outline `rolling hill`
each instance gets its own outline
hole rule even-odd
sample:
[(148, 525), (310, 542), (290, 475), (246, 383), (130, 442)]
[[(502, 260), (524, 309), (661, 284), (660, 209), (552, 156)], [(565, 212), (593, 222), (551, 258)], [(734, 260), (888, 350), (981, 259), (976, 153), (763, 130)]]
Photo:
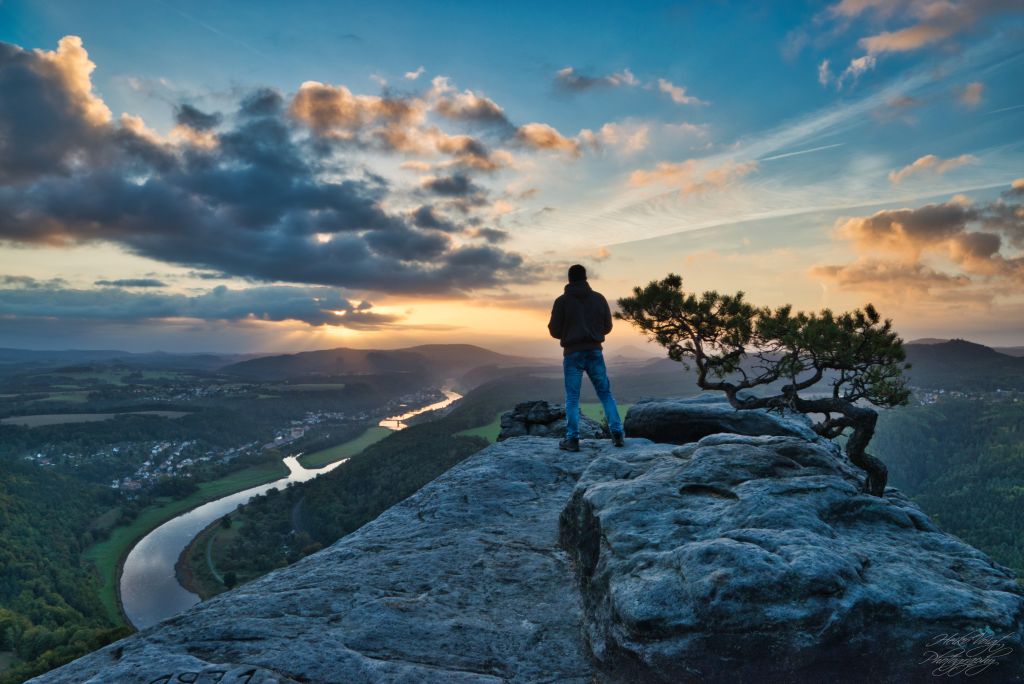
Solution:
[(363, 375), (389, 373), (423, 373), (438, 379), (457, 378), (474, 369), (485, 366), (506, 367), (538, 364), (538, 360), (501, 354), (477, 346), (465, 344), (432, 344), (392, 350), (381, 350), (340, 348), (263, 357), (229, 365), (220, 370), (225, 373), (253, 379), (272, 380), (309, 376)]

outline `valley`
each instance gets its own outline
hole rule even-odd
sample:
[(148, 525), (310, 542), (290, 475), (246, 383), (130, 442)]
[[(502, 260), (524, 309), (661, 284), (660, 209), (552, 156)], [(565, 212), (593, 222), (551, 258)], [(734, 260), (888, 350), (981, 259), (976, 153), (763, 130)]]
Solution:
[[(0, 619), (10, 680), (74, 657), (130, 629), (119, 595), (120, 568), (148, 533), (216, 501), (230, 502), (180, 533), (167, 561), (189, 602), (213, 596), (331, 545), (496, 438), (500, 414), (524, 399), (563, 399), (559, 361), (506, 356), (459, 344), (408, 351), (337, 350), (245, 359), (223, 357), (220, 367), (204, 354), (200, 368), (177, 358), (173, 370), (147, 367), (115, 357), (63, 366), (56, 360), (0, 363), (0, 462), (5, 516), (33, 515), (33, 533), (62, 555), (22, 553), (32, 538), (0, 525), (6, 548), (14, 550), (0, 589)], [(1024, 383), (1024, 360), (960, 341), (909, 346), (914, 405), (883, 413), (874, 451), (890, 465), (893, 485), (904, 489), (944, 526), (1022, 573), (1024, 555), (1013, 531), (1023, 524), (1014, 517), (1024, 479), (1019, 420)], [(694, 394), (692, 374), (670, 360), (619, 359), (608, 364), (622, 415), (640, 398)], [(33, 573), (46, 588), (41, 599), (27, 600), (17, 590)], [(604, 416), (586, 382), (581, 410), (598, 421)], [(446, 384), (465, 396), (440, 411), (419, 411), (446, 398)], [(43, 511), (56, 509), (70, 494), (78, 504), (57, 523)], [(1004, 484), (994, 485), (976, 475), (997, 468)], [(285, 477), (325, 469), (320, 477), (292, 483)], [(57, 563), (67, 579), (32, 570)], [(380, 425), (389, 415), (406, 427), (396, 432)], [(75, 422), (82, 414), (101, 415), (103, 419)], [(289, 454), (299, 456), (290, 467), (282, 461)], [(32, 416), (57, 416), (56, 420), (33, 421)]]

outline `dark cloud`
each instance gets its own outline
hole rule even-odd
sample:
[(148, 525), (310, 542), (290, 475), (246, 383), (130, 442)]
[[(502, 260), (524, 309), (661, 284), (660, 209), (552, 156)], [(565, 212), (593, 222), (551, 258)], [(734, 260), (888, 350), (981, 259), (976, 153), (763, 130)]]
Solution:
[(0, 275), (0, 285), (22, 288), (45, 288), (62, 287), (67, 284), (65, 279), (59, 277), (47, 280), (41, 280), (28, 276)]
[[(346, 88), (305, 84), (286, 113), (282, 97), (273, 90), (257, 90), (244, 97), (237, 115), (222, 121), (212, 144), (165, 142), (131, 117), (115, 123), (88, 83), (92, 65), (77, 39), (64, 39), (58, 52), (29, 52), (0, 43), (0, 166), (0, 241), (70, 246), (99, 240), (120, 245), (134, 254), (227, 276), (398, 293), (457, 293), (526, 278), (530, 270), (519, 255), (460, 248), (444, 234), (468, 231), (435, 215), (432, 226), (426, 213), (392, 213), (385, 208), (398, 194), (386, 179), (354, 169), (341, 151), (295, 123), (305, 117), (316, 130), (344, 132), (355, 126), (404, 124), (417, 116), (415, 103), (351, 94)], [(436, 179), (427, 190), (457, 202), (463, 212), (484, 202), (485, 192), (462, 172)], [(458, 159), (486, 159), (487, 149), (470, 136), (434, 135)], [(204, 127), (219, 115), (188, 110), (182, 105), (177, 115)]]
[(93, 283), (98, 286), (111, 287), (144, 288), (158, 288), (167, 287), (166, 283), (156, 279), (150, 279), (128, 279), (106, 280), (98, 280)]
[(268, 88), (260, 88), (250, 93), (243, 98), (239, 108), (239, 115), (247, 117), (277, 116), (284, 111), (284, 98), (278, 91)]
[(365, 236), (366, 241), (376, 252), (405, 261), (419, 261), (444, 255), (450, 246), (452, 240), (447, 234), (437, 231), (419, 231), (402, 228), (401, 229), (370, 231)]
[(175, 119), (177, 123), (188, 127), (198, 131), (204, 131), (209, 130), (219, 125), (224, 117), (219, 113), (205, 113), (191, 105), (187, 104), (182, 104), (176, 108), (175, 115)]
[(481, 189), (471, 181), (467, 175), (459, 173), (448, 176), (444, 176), (431, 178), (424, 182), (424, 187), (431, 192), (438, 195), (449, 197), (464, 197), (480, 193)]
[(0, 42), (0, 184), (24, 183), (45, 174), (67, 173), (74, 156), (91, 156), (102, 143), (105, 126), (110, 118), (110, 111), (88, 92), (67, 82), (89, 72), (91, 64), (78, 39), (63, 38), (56, 52), (45, 53), (51, 57), (43, 60), (39, 53), (27, 51), (15, 45)]
[(602, 76), (592, 76), (578, 72), (572, 67), (567, 67), (556, 72), (554, 83), (557, 88), (564, 91), (577, 92), (603, 87), (633, 86), (638, 84), (637, 80), (627, 68), (620, 72)]
[(416, 209), (412, 214), (412, 220), (414, 225), (420, 228), (440, 230), (451, 233), (460, 232), (460, 227), (440, 215), (432, 205), (423, 205)]
[(52, 286), (41, 287), (0, 289), (0, 316), (23, 318), (42, 318), (134, 322), (166, 318), (186, 318), (227, 321), (253, 320), (274, 321), (300, 321), (312, 326), (331, 325), (360, 329), (374, 329), (394, 323), (397, 319), (393, 316), (375, 313), (368, 302), (355, 303), (345, 298), (334, 288), (316, 287), (267, 286), (233, 290), (221, 285), (197, 296), (165, 293), (141, 293), (118, 288), (89, 290)]
[(507, 240), (511, 237), (508, 232), (498, 229), (485, 227), (475, 229), (473, 233), (474, 237), (482, 238), (488, 242), (493, 244), (497, 244)]

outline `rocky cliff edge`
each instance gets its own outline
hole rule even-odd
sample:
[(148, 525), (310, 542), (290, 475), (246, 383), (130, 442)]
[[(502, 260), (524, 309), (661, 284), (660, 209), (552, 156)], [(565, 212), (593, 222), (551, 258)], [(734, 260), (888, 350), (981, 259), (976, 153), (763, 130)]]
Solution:
[(711, 434), (683, 447), (631, 438), (618, 450), (606, 440), (582, 440), (580, 453), (561, 452), (552, 438), (517, 437), (489, 446), (331, 547), (33, 680), (39, 682), (170, 684), (174, 682), (591, 682), (595, 681), (732, 682), (932, 682), (937, 673), (969, 669), (971, 682), (1024, 682), (1024, 593), (1012, 573), (961, 541), (940, 531), (916, 506), (891, 487), (881, 499), (860, 492), (860, 475), (832, 444), (811, 437), (793, 423), (776, 435)]

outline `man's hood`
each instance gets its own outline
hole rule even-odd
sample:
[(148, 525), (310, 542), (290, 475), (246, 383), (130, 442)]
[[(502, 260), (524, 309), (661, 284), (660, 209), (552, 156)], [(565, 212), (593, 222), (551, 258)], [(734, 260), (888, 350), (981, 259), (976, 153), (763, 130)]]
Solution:
[(581, 299), (584, 298), (592, 292), (592, 290), (588, 282), (584, 280), (584, 281), (571, 282), (566, 285), (564, 289), (565, 293)]

